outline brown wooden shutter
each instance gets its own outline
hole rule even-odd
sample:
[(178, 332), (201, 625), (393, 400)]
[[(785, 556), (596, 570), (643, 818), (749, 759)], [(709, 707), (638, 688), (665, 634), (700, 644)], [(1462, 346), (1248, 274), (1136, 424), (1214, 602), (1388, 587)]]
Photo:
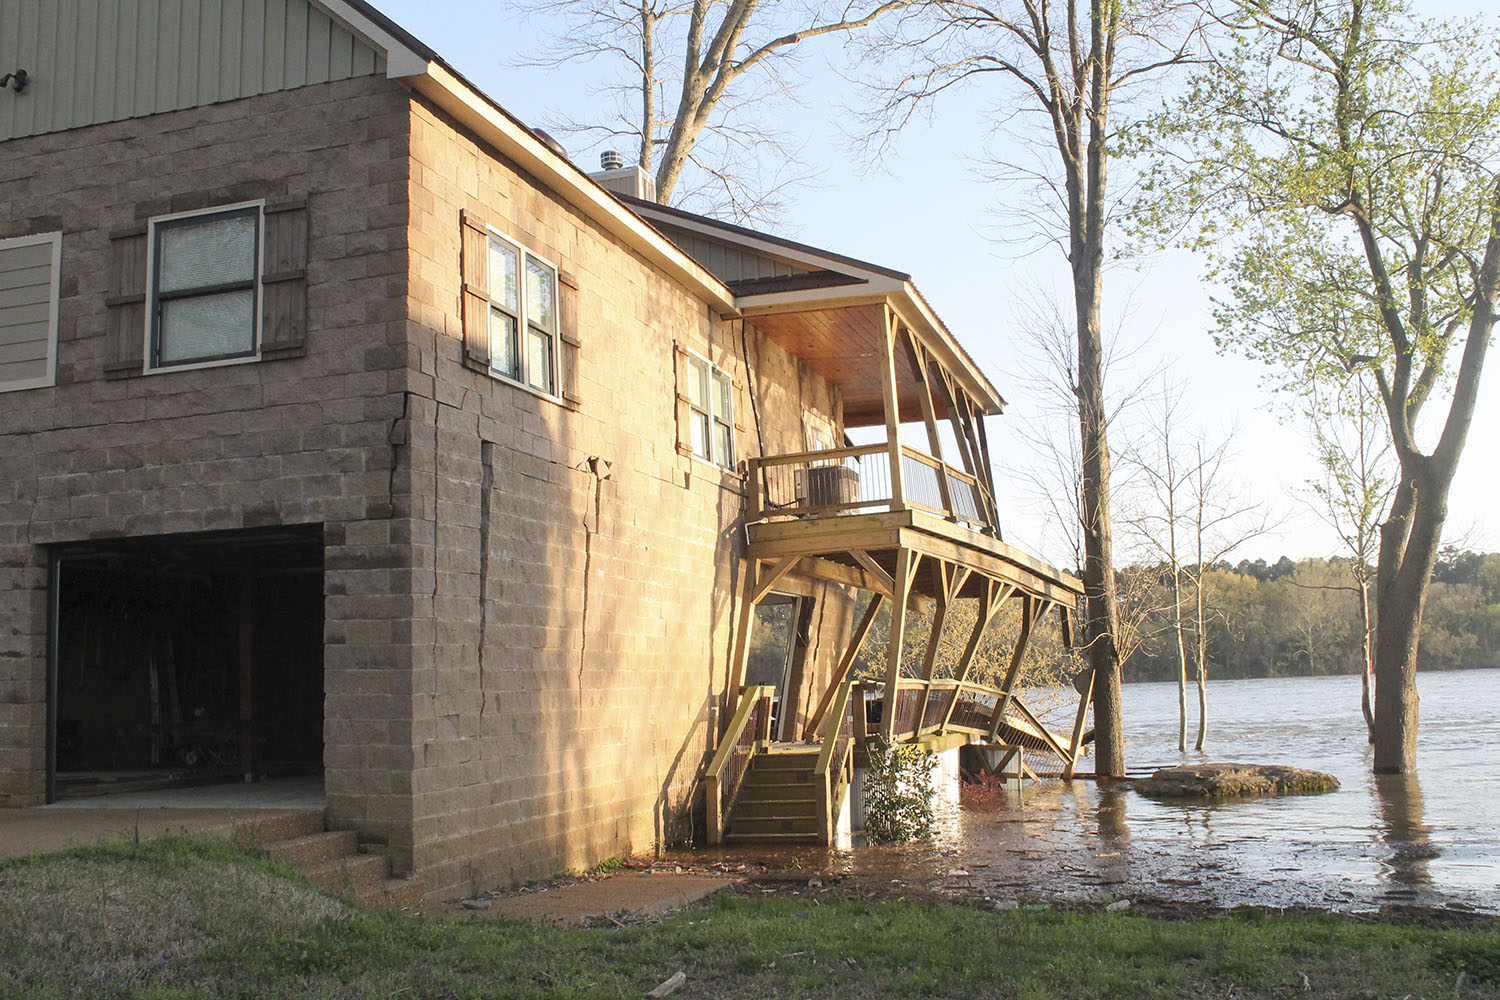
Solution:
[(464, 210), (461, 214), (462, 246), (461, 251), (462, 287), (463, 358), (465, 365), (488, 372), (491, 362), (489, 319), (490, 311), (488, 281), (488, 231), (485, 223), (470, 212)]
[(581, 402), (580, 376), (579, 369), (581, 350), (578, 316), (578, 282), (570, 272), (559, 270), (559, 376), (560, 394), (569, 405), (578, 406)]
[(105, 302), (107, 313), (105, 354), (103, 367), (106, 378), (123, 378), (144, 373), (143, 351), (146, 325), (146, 286), (147, 256), (149, 249), (146, 223), (139, 223), (110, 231), (109, 270), (109, 288)]
[(689, 389), (690, 375), (687, 352), (680, 347), (674, 344), (676, 449), (681, 454), (692, 455), (691, 416)]
[(262, 277), (263, 311), (261, 357), (267, 359), (300, 356), (306, 354), (307, 326), (307, 277), (309, 228), (307, 195), (301, 194), (269, 200), (265, 206), (265, 244), (263, 252), (264, 273)]

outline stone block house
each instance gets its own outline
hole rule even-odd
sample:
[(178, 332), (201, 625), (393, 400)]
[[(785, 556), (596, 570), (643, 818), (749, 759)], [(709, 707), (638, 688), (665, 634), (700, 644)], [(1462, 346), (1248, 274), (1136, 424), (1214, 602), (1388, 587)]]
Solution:
[[(0, 218), (0, 807), (24, 807), (81, 791), (159, 781), (321, 774), (329, 825), (356, 829), (438, 893), (465, 892), (722, 832), (733, 793), (702, 791), (746, 690), (767, 694), (745, 752), (820, 734), (863, 633), (856, 597), (1022, 600), (1029, 620), (1076, 600), (1076, 582), (1000, 543), (982, 422), (1002, 401), (903, 274), (643, 202), (633, 167), (591, 175), (361, 0), (149, 0), (101, 4), (0, 0), (0, 71), (21, 70), (0, 93), (0, 155), (7, 168)], [(897, 667), (885, 686), (885, 725), (932, 733), (964, 716), (961, 676), (940, 726), (906, 701), (941, 702), (930, 668), (920, 693)], [(781, 624), (784, 656), (767, 668), (749, 655), (755, 622)], [(901, 443), (901, 423), (925, 422), (928, 452)], [(863, 426), (886, 438), (860, 447), (849, 436)]]

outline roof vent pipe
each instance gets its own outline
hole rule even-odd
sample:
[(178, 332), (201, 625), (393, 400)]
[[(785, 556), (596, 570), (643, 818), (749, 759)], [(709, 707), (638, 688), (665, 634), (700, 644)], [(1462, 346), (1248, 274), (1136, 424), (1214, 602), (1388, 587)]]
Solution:
[(600, 161), (602, 169), (607, 170), (613, 170), (622, 169), (626, 164), (623, 154), (616, 150), (606, 150), (601, 153)]

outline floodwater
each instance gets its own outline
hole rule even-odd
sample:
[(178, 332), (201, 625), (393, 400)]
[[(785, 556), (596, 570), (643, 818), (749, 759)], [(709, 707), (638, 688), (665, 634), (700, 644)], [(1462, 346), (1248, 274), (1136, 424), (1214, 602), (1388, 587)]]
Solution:
[(803, 867), (945, 894), (1000, 900), (1062, 899), (1098, 902), (1143, 898), (1216, 906), (1253, 905), (1370, 911), (1395, 904), (1500, 913), (1500, 670), (1420, 674), (1421, 721), (1417, 775), (1374, 777), (1360, 711), (1358, 677), (1290, 678), (1210, 681), (1207, 753), (1177, 752), (1177, 695), (1173, 684), (1127, 684), (1125, 694), (1127, 761), (1134, 774), (1142, 768), (1206, 761), (1289, 764), (1333, 773), (1343, 786), (1329, 794), (1214, 803), (1162, 804), (1121, 785), (1052, 781), (1030, 784), (1022, 796), (968, 793), (942, 805), (932, 840), (898, 847), (860, 847), (843, 851), (741, 849), (739, 857), (782, 867)]

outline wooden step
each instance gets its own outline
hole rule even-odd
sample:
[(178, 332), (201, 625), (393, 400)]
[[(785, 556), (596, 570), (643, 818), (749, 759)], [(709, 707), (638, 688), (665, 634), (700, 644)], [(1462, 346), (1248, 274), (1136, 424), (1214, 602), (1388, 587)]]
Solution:
[(787, 783), (771, 783), (767, 782), (753, 783), (747, 781), (742, 784), (736, 802), (781, 801), (797, 801), (816, 802), (816, 787), (810, 783), (791, 784)]
[(802, 818), (815, 817), (817, 812), (816, 799), (811, 797), (790, 799), (767, 799), (747, 800), (742, 797), (735, 802), (732, 814), (734, 819), (745, 818), (749, 819), (782, 817), (793, 818)]
[(819, 838), (816, 833), (765, 833), (743, 834), (729, 832), (724, 836), (727, 843), (800, 844), (819, 844)]
[(729, 833), (746, 837), (773, 834), (804, 834), (816, 837), (819, 829), (819, 820), (815, 817), (783, 817), (743, 818), (736, 814), (729, 824)]
[(752, 758), (751, 771), (804, 770), (811, 771), (816, 765), (819, 754), (817, 751), (804, 752), (761, 753)]

